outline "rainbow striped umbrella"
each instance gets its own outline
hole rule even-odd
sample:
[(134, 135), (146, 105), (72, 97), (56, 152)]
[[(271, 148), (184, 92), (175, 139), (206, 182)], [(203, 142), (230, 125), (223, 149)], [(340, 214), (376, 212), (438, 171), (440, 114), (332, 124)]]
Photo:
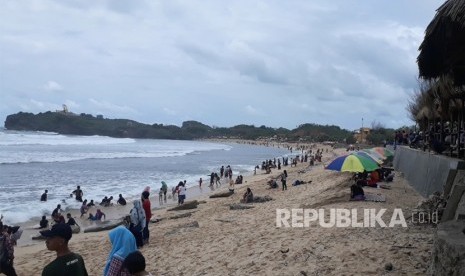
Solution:
[(382, 164), (383, 162), (383, 158), (377, 155), (368, 153), (369, 152), (362, 151), (358, 151), (354, 153), (351, 154), (356, 155), (358, 155), (369, 159), (379, 164)]
[(325, 169), (329, 170), (353, 172), (357, 172), (370, 171), (376, 170), (379, 166), (375, 161), (359, 155), (354, 155), (345, 155), (338, 157), (326, 166)]

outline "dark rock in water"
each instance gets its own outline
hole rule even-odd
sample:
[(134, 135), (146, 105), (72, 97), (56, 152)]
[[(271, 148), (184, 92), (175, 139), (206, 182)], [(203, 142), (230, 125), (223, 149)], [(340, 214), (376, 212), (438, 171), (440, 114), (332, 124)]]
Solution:
[(167, 210), (168, 211), (174, 211), (185, 210), (196, 209), (199, 204), (200, 203), (196, 200), (192, 201), (185, 202), (184, 204), (183, 204)]
[(392, 271), (393, 269), (393, 264), (389, 262), (387, 263), (386, 263), (384, 267), (386, 271)]
[(190, 213), (185, 213), (176, 215), (171, 217), (168, 218), (170, 219), (177, 219), (182, 218), (189, 217), (191, 216), (193, 212), (188, 212)]
[(217, 193), (209, 196), (209, 198), (215, 198), (228, 197), (234, 194), (234, 192), (228, 191), (225, 192)]
[(273, 200), (270, 196), (267, 195), (262, 197), (260, 196), (254, 196), (253, 201), (253, 203), (261, 203)]
[(125, 222), (121, 220), (118, 221), (107, 221), (102, 223), (102, 224), (84, 229), (84, 233), (97, 232), (103, 231), (110, 230), (117, 227), (121, 225)]
[(230, 208), (230, 210), (241, 210), (254, 208), (255, 206), (240, 204), (233, 204), (229, 206)]

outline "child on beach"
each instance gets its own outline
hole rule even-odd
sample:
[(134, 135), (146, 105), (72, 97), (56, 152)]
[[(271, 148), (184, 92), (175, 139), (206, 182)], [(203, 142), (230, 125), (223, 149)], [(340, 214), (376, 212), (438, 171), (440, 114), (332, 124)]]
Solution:
[(84, 200), (84, 201), (81, 206), (80, 209), (81, 217), (80, 215), (81, 219), (85, 213), (86, 214), (88, 210), (87, 200)]
[(162, 205), (163, 205), (163, 192), (162, 188), (160, 188), (159, 193), (159, 204)]
[(148, 272), (145, 271), (146, 266), (146, 262), (144, 257), (140, 251), (136, 251), (129, 254), (124, 261), (123, 266), (123, 267), (127, 269), (130, 274), (136, 276), (152, 276), (152, 274)]

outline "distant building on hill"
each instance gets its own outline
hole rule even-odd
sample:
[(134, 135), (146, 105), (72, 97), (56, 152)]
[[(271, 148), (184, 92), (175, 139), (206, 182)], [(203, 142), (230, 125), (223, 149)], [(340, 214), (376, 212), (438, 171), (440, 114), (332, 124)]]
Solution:
[(354, 137), (357, 143), (366, 143), (367, 141), (367, 136), (370, 134), (371, 130), (370, 128), (364, 127), (365, 128), (361, 128), (354, 131)]
[(62, 105), (63, 109), (61, 110), (57, 110), (54, 112), (59, 113), (66, 115), (76, 116), (78, 115), (74, 113), (69, 111), (67, 105), (65, 104)]

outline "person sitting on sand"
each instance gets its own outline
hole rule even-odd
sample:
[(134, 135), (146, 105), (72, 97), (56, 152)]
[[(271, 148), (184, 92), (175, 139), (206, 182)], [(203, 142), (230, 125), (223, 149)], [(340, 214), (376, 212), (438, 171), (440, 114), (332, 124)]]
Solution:
[(43, 194), (41, 196), (40, 200), (43, 201), (47, 201), (47, 196), (48, 190), (45, 190)]
[(130, 275), (137, 276), (152, 276), (152, 274), (145, 271), (146, 266), (146, 262), (144, 257), (140, 251), (134, 251), (127, 256), (123, 263), (123, 267), (126, 268)]
[(376, 170), (372, 172), (371, 171), (370, 178), (367, 183), (368, 186), (373, 187), (377, 187), (377, 183), (378, 183), (380, 179), (379, 176), (379, 172)]
[(272, 179), (267, 182), (267, 183), (271, 189), (279, 188), (278, 187), (278, 185), (275, 179)]
[(127, 203), (125, 199), (123, 198), (122, 194), (119, 194), (119, 198), (117, 202), (117, 204), (119, 204), (123, 206), (125, 206)]
[(241, 203), (252, 203), (253, 201), (253, 194), (250, 188), (248, 187), (242, 198)]
[(360, 183), (358, 181), (357, 183), (352, 185), (351, 188), (351, 200), (358, 200), (362, 201), (365, 200), (364, 192), (362, 187)]
[(94, 219), (99, 221), (103, 219), (106, 219), (106, 215), (99, 209), (97, 209), (96, 213), (94, 217), (96, 218)]
[(71, 215), (70, 213), (67, 213), (68, 222), (66, 222), (68, 225), (73, 226), (77, 225), (76, 221), (75, 220)]
[(106, 276), (128, 275), (129, 273), (125, 267), (123, 267), (123, 263), (128, 255), (133, 252), (137, 251), (136, 241), (132, 233), (123, 226), (119, 226), (108, 233), (108, 234), (112, 247), (107, 260), (103, 275)]
[(39, 224), (40, 225), (39, 229), (41, 229), (48, 228), (49, 226), (49, 222), (46, 218), (46, 216), (42, 216), (42, 218)]
[(45, 243), (48, 250), (57, 252), (56, 253), (57, 258), (46, 266), (44, 268), (42, 272), (42, 276), (68, 275), (71, 276), (86, 276), (88, 275), (83, 258), (78, 254), (71, 252), (68, 246), (69, 241), (72, 237), (72, 230), (70, 226), (66, 224), (54, 224), (50, 230), (40, 231), (41, 235), (47, 238)]

